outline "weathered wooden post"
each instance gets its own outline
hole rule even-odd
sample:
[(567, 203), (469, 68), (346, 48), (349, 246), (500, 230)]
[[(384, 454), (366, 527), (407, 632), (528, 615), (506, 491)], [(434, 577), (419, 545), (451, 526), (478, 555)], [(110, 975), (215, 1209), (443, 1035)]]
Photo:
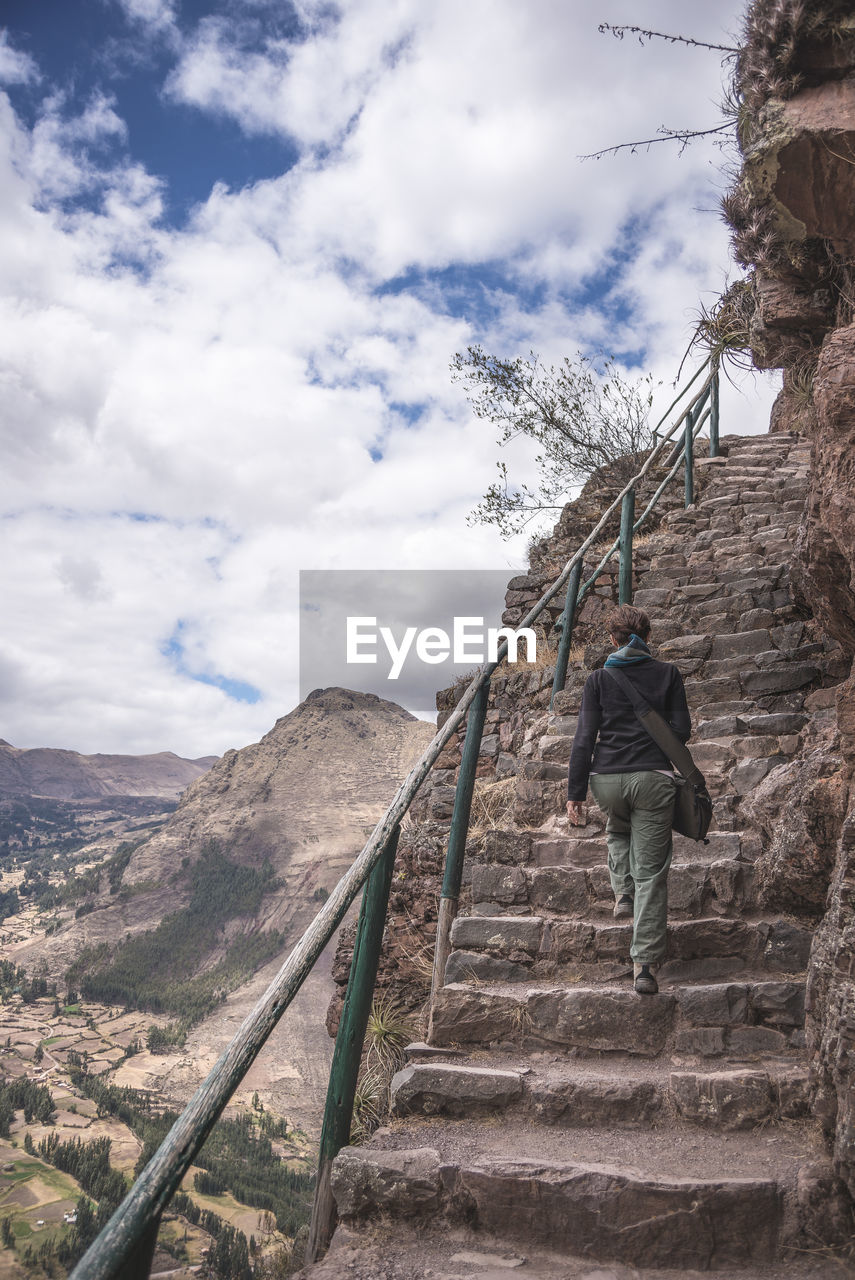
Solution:
[(392, 831), (383, 853), (370, 874), (364, 889), (349, 976), (331, 1067), (320, 1143), (318, 1168), (312, 1217), (305, 1255), (307, 1263), (317, 1261), (327, 1250), (335, 1227), (336, 1211), (330, 1183), (331, 1165), (339, 1150), (349, 1142), (353, 1108), (365, 1034), (372, 1003), (387, 911), (392, 876), (400, 829), (399, 825)]
[(635, 490), (631, 490), (623, 496), (621, 513), (619, 559), (619, 604), (632, 604), (632, 560), (633, 530), (635, 506)]
[(471, 805), (481, 741), (489, 697), (490, 681), (486, 678), (476, 694), (468, 713), (467, 727), (454, 801), (439, 909), (431, 989), (431, 1005), (438, 990), (444, 983), (445, 966), (451, 950), (450, 935), (452, 925), (457, 913)]
[(716, 364), (711, 385), (710, 439), (709, 457), (717, 457), (719, 452), (720, 411), (719, 404), (719, 368)]
[(686, 423), (684, 435), (685, 490), (685, 507), (687, 508), (694, 503), (694, 477), (693, 473), (694, 461), (694, 427), (696, 419), (695, 412), (699, 414), (702, 402), (698, 402), (697, 411), (689, 411), (686, 416)]
[(573, 631), (577, 601), (583, 566), (581, 558), (571, 571), (568, 581), (564, 611), (550, 703), (551, 710), (556, 694), (564, 689), (566, 682), (566, 676)]

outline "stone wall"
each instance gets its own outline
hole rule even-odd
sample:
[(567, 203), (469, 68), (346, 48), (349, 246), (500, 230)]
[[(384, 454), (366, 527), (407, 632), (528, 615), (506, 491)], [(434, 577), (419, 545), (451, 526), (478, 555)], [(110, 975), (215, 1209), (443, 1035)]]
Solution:
[[(811, 481), (794, 576), (796, 588), (826, 631), (840, 641), (851, 661), (855, 648), (855, 240), (855, 16), (847, 0), (825, 0), (808, 6), (796, 0), (757, 0), (749, 6), (735, 80), (740, 107), (741, 172), (722, 205), (734, 232), (735, 256), (748, 269), (754, 306), (748, 341), (756, 367), (784, 369), (784, 386), (772, 416), (771, 430), (801, 430), (812, 443)], [(794, 765), (787, 787), (756, 799), (757, 816), (774, 848), (768, 888), (771, 897), (797, 893), (825, 908), (812, 951), (808, 991), (808, 1042), (812, 1053), (817, 1109), (833, 1142), (837, 1166), (855, 1195), (855, 865), (855, 678), (851, 674), (830, 697), (828, 729)]]

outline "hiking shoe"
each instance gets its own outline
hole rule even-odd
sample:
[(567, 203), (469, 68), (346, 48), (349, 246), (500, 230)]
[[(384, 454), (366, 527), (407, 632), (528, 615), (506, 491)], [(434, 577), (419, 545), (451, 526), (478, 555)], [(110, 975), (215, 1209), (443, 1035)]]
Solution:
[(656, 994), (658, 991), (658, 984), (653, 974), (652, 969), (656, 966), (646, 963), (634, 963), (634, 988), (637, 994)]
[(625, 894), (618, 897), (613, 910), (613, 914), (615, 918), (626, 917), (632, 917), (634, 914), (634, 900), (631, 895)]

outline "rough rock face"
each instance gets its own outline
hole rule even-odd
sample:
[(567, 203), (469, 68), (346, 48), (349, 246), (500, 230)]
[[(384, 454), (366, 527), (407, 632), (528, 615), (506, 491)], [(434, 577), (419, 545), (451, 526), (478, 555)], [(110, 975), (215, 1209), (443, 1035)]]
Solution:
[(744, 160), (738, 181), (723, 204), (734, 229), (737, 258), (752, 270), (755, 311), (751, 327), (751, 351), (756, 367), (784, 369), (784, 389), (773, 416), (773, 429), (809, 431), (814, 445), (811, 490), (801, 545), (800, 590), (831, 633), (855, 651), (855, 517), (849, 500), (855, 475), (855, 328), (852, 324), (855, 270), (855, 226), (851, 213), (855, 199), (855, 36), (849, 6), (833, 2), (804, 7), (793, 0), (754, 0), (747, 17), (748, 44), (741, 55), (736, 85), (748, 109), (741, 130)]
[[(744, 178), (750, 184), (757, 199), (774, 205), (775, 223), (782, 237), (797, 242), (816, 236), (832, 242), (841, 253), (852, 252), (855, 240), (851, 214), (855, 193), (855, 81), (848, 79), (827, 81), (815, 87), (806, 87), (789, 99), (771, 98), (759, 116), (754, 142), (745, 150)], [(798, 316), (793, 313), (792, 324), (798, 324)]]
[[(812, 1067), (817, 1085), (815, 1108), (834, 1147), (837, 1166), (847, 1182), (850, 1193), (855, 1196), (855, 988), (855, 799), (850, 774), (849, 804), (836, 847), (836, 861), (828, 897), (828, 909), (815, 937), (807, 988), (808, 1036), (813, 1055)], [(851, 676), (837, 691), (837, 716), (842, 754), (849, 763), (855, 761), (855, 680)]]
[[(812, 443), (811, 482), (793, 575), (794, 585), (827, 633), (838, 639), (851, 660), (855, 647), (855, 352), (855, 220), (855, 29), (851, 4), (835, 0), (805, 6), (793, 0), (753, 0), (746, 17), (746, 43), (739, 57), (736, 81), (745, 109), (740, 129), (744, 168), (723, 206), (733, 228), (736, 257), (752, 272), (755, 313), (751, 328), (752, 356), (757, 367), (784, 369), (784, 389), (773, 414), (773, 429), (805, 431)], [(855, 936), (855, 681), (839, 684), (825, 737), (757, 790), (753, 803), (755, 817), (771, 841), (757, 870), (761, 894), (784, 905), (790, 899), (826, 909), (812, 946), (806, 1028), (817, 1095), (815, 1105), (834, 1144), (835, 1164), (855, 1194), (855, 964), (852, 959)], [(832, 867), (827, 900), (820, 901)]]
[(209, 769), (219, 757), (210, 756), (192, 760), (182, 758), (169, 751), (140, 756), (95, 754), (86, 756), (74, 751), (49, 748), (18, 749), (0, 740), (0, 798), (21, 795), (41, 796), (69, 800), (91, 799), (115, 795), (156, 797), (175, 800), (182, 791)]
[(839, 751), (833, 748), (835, 726), (828, 725), (824, 734), (808, 744), (799, 756), (775, 770), (756, 787), (744, 806), (754, 824), (765, 836), (763, 851), (755, 865), (754, 885), (760, 905), (791, 912), (815, 911), (819, 920), (824, 910), (828, 887), (834, 867), (835, 855), (848, 802), (849, 784), (848, 771)]
[(802, 589), (823, 618), (829, 631), (855, 651), (855, 511), (852, 499), (855, 492), (855, 325), (850, 324), (829, 334), (820, 352), (815, 376), (813, 398), (818, 420), (814, 438), (813, 477), (805, 539), (802, 548)]

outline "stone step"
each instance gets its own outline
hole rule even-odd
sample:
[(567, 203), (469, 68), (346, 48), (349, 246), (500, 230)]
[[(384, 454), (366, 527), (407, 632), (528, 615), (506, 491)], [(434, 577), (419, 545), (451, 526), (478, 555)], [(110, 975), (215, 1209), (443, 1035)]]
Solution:
[[(606, 865), (584, 868), (562, 865), (536, 867), (477, 864), (471, 868), (472, 916), (530, 913), (548, 916), (558, 913), (566, 917), (587, 917), (600, 913), (613, 917), (614, 898)], [(754, 909), (751, 893), (753, 866), (731, 858), (715, 862), (672, 862), (668, 887), (669, 917), (674, 918), (737, 914)], [(737, 834), (735, 841), (738, 853), (739, 839)], [(605, 846), (603, 842), (603, 864), (605, 860)]]
[[(375, 1218), (337, 1227), (330, 1250), (321, 1262), (299, 1270), (293, 1280), (363, 1280), (369, 1276), (373, 1280), (423, 1280), (518, 1280), (663, 1280), (663, 1271), (610, 1262), (605, 1272), (592, 1260), (572, 1255), (565, 1249), (542, 1248), (526, 1241), (524, 1251), (510, 1248), (507, 1241), (484, 1232), (476, 1232), (459, 1223)], [(763, 1264), (687, 1273), (664, 1272), (670, 1280), (716, 1280), (829, 1280), (828, 1259), (809, 1247), (798, 1253), (787, 1252), (785, 1259)], [(844, 1280), (843, 1262), (834, 1274)]]
[(747, 1063), (755, 1058), (799, 1052), (803, 1046), (804, 982), (759, 980), (670, 985), (661, 977), (659, 995), (638, 996), (631, 987), (631, 967), (624, 982), (584, 986), (526, 983), (449, 983), (438, 990), (432, 1011), (431, 1044), (436, 1046), (499, 1045), (515, 1051), (545, 1049), (561, 1052), (574, 1049), (577, 1056), (601, 1054), (654, 1058), (668, 1052), (701, 1059), (724, 1056)]
[[(495, 838), (485, 839), (484, 859), (500, 863), (530, 863), (542, 867), (604, 868), (606, 864), (606, 841), (603, 832), (603, 819), (594, 805), (588, 804), (588, 826), (572, 829), (585, 834), (571, 836), (555, 831), (548, 834), (537, 832), (509, 832), (507, 841)], [(674, 833), (674, 860), (686, 862), (711, 862), (740, 858), (741, 844), (739, 832), (710, 830), (707, 844)], [(506, 856), (514, 849), (518, 856)], [(514, 836), (525, 837), (515, 841)]]
[(759, 1062), (749, 1068), (662, 1071), (660, 1064), (592, 1063), (569, 1060), (550, 1066), (533, 1059), (517, 1059), (505, 1065), (474, 1065), (464, 1062), (414, 1062), (397, 1073), (391, 1083), (391, 1115), (401, 1117), (409, 1115), (466, 1117), (512, 1111), (532, 1116), (541, 1123), (571, 1127), (611, 1125), (632, 1128), (680, 1121), (730, 1131), (752, 1128), (763, 1122), (803, 1118), (810, 1114), (810, 1074), (806, 1066), (776, 1060)]
[[(450, 965), (470, 964), (472, 954), (483, 953), (496, 959), (510, 961), (520, 972), (514, 976), (525, 977), (525, 970), (536, 962), (561, 965), (625, 963), (629, 957), (632, 929), (632, 921), (587, 919), (565, 916), (497, 915), (458, 916), (452, 924)], [(785, 921), (710, 916), (670, 922), (667, 929), (666, 965), (734, 958), (746, 968), (769, 970), (778, 973), (801, 973), (806, 966), (813, 932)], [(454, 957), (460, 952), (465, 953), (465, 961)]]
[(657, 1132), (553, 1128), (524, 1122), (496, 1127), (464, 1121), (426, 1128), (423, 1120), (397, 1121), (366, 1146), (344, 1148), (333, 1163), (331, 1183), (339, 1215), (349, 1227), (368, 1218), (465, 1221), (471, 1229), (526, 1247), (555, 1247), (593, 1260), (669, 1268), (674, 1273), (767, 1262), (778, 1256), (795, 1230), (800, 1170), (823, 1157), (813, 1127), (762, 1137), (737, 1131), (726, 1135), (691, 1127)]

